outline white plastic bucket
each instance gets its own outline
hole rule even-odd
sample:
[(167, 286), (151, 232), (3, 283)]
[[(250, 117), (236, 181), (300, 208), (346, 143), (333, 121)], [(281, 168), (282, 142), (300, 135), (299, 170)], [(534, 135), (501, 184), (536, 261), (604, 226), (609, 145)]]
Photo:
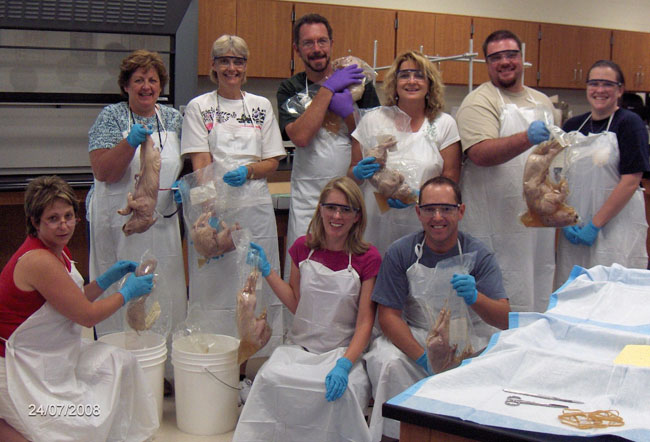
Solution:
[(239, 340), (230, 336), (209, 334), (194, 334), (193, 338), (199, 337), (206, 346), (207, 352), (200, 353), (189, 336), (175, 339), (172, 344), (172, 362), (174, 373), (176, 416), (177, 425), (180, 430), (190, 434), (208, 436), (232, 431), (235, 427), (238, 417), (238, 401), (239, 367), (237, 363)]
[(101, 336), (98, 341), (125, 349), (132, 353), (135, 357), (143, 371), (148, 385), (156, 401), (159, 422), (162, 422), (164, 380), (164, 368), (167, 357), (166, 339), (161, 335), (150, 332), (144, 332), (139, 335), (131, 332), (127, 334), (122, 332)]

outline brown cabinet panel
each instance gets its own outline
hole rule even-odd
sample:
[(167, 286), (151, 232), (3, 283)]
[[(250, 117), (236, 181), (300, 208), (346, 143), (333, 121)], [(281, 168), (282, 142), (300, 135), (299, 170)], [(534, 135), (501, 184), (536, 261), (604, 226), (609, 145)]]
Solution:
[(433, 55), (435, 48), (435, 34), (433, 31), (436, 25), (436, 14), (423, 12), (397, 11), (398, 27), (396, 37), (396, 55), (408, 50), (415, 50), (420, 51), (426, 55)]
[(599, 59), (609, 59), (611, 54), (611, 30), (583, 27), (542, 23), (541, 28), (540, 57), (539, 55), (540, 76), (539, 87), (580, 88), (584, 88), (587, 71), (593, 62)]
[(650, 33), (613, 30), (612, 60), (618, 64), (623, 71), (626, 83), (625, 89), (631, 91), (650, 91)]
[[(391, 10), (318, 4), (314, 3), (295, 3), (295, 14), (296, 20), (307, 13), (317, 13), (327, 18), (333, 28), (333, 45), (331, 57), (335, 59), (345, 55), (353, 55), (362, 59), (372, 66), (373, 62), (373, 49), (374, 41), (377, 40), (377, 66), (383, 66), (390, 65), (394, 59), (395, 41), (395, 11)], [(298, 57), (294, 56), (295, 62), (295, 72), (304, 71), (304, 65)]]
[(293, 6), (290, 2), (259, 0), (237, 0), (237, 35), (243, 38), (249, 46), (250, 54), (247, 70), (247, 77), (285, 78), (291, 76), (292, 36), (292, 28), (291, 15)]
[[(469, 42), (471, 35), (471, 17), (467, 16), (450, 15), (436, 14), (436, 25), (434, 29), (435, 41), (434, 55), (441, 56), (449, 56), (463, 54), (469, 51)], [(467, 61), (447, 61), (437, 65), (441, 72), (444, 84), (468, 84), (468, 77), (469, 69)]]
[(211, 68), (212, 60), (210, 55), (213, 43), (218, 37), (224, 34), (236, 34), (236, 0), (199, 0), (198, 7), (198, 75), (209, 75)]
[[(525, 61), (531, 63), (533, 66), (524, 69), (524, 83), (528, 86), (534, 87), (537, 86), (537, 78), (539, 51), (539, 23), (513, 20), (498, 19), (478, 17), (473, 17), (474, 30), (473, 41), (473, 51), (479, 54), (477, 58), (484, 59), (482, 48), (483, 43), (488, 36), (493, 32), (497, 30), (506, 29), (516, 34), (525, 45)], [(476, 85), (489, 81), (486, 67), (484, 63), (474, 64), (473, 83)]]

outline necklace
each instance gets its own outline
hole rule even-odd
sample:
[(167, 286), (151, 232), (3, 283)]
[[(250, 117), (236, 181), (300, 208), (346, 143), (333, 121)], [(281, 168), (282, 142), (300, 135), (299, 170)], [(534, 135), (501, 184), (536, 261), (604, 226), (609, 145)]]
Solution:
[[(161, 136), (160, 131), (160, 121), (157, 113), (154, 113), (155, 119), (156, 119), (157, 129), (160, 146), (160, 150), (162, 151), (164, 147), (163, 145)], [(133, 112), (129, 107), (131, 118), (135, 124), (137, 121)], [(146, 122), (146, 119), (143, 121)]]

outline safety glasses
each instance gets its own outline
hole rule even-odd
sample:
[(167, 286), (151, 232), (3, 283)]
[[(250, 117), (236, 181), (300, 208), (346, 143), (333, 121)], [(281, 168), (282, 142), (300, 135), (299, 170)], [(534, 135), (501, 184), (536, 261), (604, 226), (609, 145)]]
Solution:
[(503, 50), (490, 54), (486, 56), (486, 62), (493, 64), (505, 59), (509, 61), (512, 61), (518, 58), (520, 54), (520, 50)]
[(409, 80), (413, 78), (417, 80), (425, 80), (425, 75), (421, 70), (417, 69), (406, 69), (402, 70), (398, 70), (396, 73), (397, 80)]
[(620, 87), (622, 83), (608, 80), (594, 79), (586, 81), (586, 84), (588, 88), (596, 89), (597, 88), (612, 89), (616, 87)]
[(70, 228), (74, 227), (79, 220), (74, 214), (66, 214), (60, 217), (55, 215), (51, 216), (46, 219), (42, 220), (44, 224), (51, 228), (58, 228), (62, 223), (66, 224)]
[(359, 209), (351, 207), (350, 206), (331, 203), (321, 203), (320, 206), (323, 212), (329, 215), (334, 215), (338, 212), (344, 217), (350, 217), (355, 215), (359, 210)]
[(454, 215), (458, 210), (461, 204), (426, 204), (424, 205), (419, 205), (420, 213), (428, 217), (433, 217), (436, 213), (443, 217), (448, 217)]
[(247, 59), (243, 57), (229, 56), (219, 56), (214, 58), (215, 64), (220, 67), (229, 67), (231, 63), (238, 68), (243, 68), (247, 64)]

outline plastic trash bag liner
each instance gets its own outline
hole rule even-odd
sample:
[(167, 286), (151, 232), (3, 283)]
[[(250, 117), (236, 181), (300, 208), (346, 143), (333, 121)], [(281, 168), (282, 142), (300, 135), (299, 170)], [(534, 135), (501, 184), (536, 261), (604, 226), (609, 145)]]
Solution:
[(364, 157), (375, 157), (376, 161), (382, 167), (368, 180), (377, 191), (375, 195), (380, 212), (384, 213), (390, 209), (387, 202), (388, 198), (398, 199), (406, 204), (417, 204), (417, 191), (420, 185), (417, 174), (419, 167), (415, 160), (406, 157), (405, 152), (409, 150), (408, 138), (412, 135), (409, 116), (398, 108), (394, 106), (374, 109), (373, 112), (379, 112), (386, 121), (377, 132), (368, 139), (358, 140), (362, 146)]
[(474, 354), (480, 349), (478, 341), (474, 336), (473, 320), (469, 310), (463, 298), (459, 297), (450, 282), (454, 274), (468, 274), (473, 267), (476, 259), (476, 251), (466, 254), (458, 255), (438, 262), (433, 273), (433, 277), (423, 282), (422, 286), (427, 288), (425, 293), (417, 293), (410, 297), (416, 305), (408, 306), (412, 324), (421, 328), (426, 328), (428, 332), (425, 343), (430, 366), (434, 373), (439, 373), (456, 367), (466, 358)]
[(529, 155), (524, 166), (523, 181), (523, 191), (528, 210), (520, 216), (521, 222), (528, 227), (563, 227), (578, 224), (579, 216), (575, 209), (566, 203), (569, 192), (569, 186), (566, 177), (567, 168), (572, 160), (571, 147), (575, 142), (575, 138), (555, 126), (549, 126), (552, 136), (549, 140), (536, 145)]
[(267, 320), (267, 307), (265, 298), (259, 299), (258, 293), (262, 294), (262, 276), (258, 268), (259, 256), (256, 251), (248, 249), (245, 262), (241, 263), (242, 271), (239, 276), (241, 289), (237, 294), (237, 325), (240, 341), (238, 353), (238, 363), (241, 364), (267, 344), (271, 337), (272, 331)]
[[(124, 315), (125, 349), (139, 348), (139, 340), (137, 336), (144, 332), (149, 331), (167, 337), (171, 329), (172, 303), (167, 290), (157, 290), (156, 287), (161, 287), (166, 285), (165, 275), (155, 273), (158, 261), (148, 249), (141, 257), (139, 266), (135, 269), (135, 276), (154, 274), (154, 287), (150, 293), (129, 301), (125, 306)], [(120, 281), (119, 289), (125, 284), (128, 274)]]
[(191, 244), (198, 253), (199, 267), (213, 259), (235, 250), (235, 246), (232, 237), (232, 232), (240, 229), (239, 223), (228, 214), (228, 208), (239, 195), (235, 192), (229, 190), (230, 187), (222, 179), (226, 169), (216, 162), (183, 177), (179, 185), (183, 203), (183, 215)]

